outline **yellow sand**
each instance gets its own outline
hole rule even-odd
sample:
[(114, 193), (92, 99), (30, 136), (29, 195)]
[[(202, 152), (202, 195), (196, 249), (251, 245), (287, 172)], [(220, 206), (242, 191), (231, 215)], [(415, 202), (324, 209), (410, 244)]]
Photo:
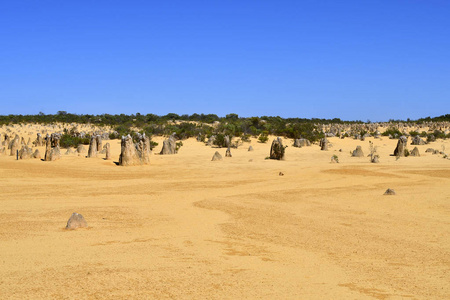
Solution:
[[(320, 151), (318, 145), (295, 149), (287, 139), (286, 161), (264, 160), (269, 154), (271, 138), (267, 144), (251, 142), (255, 151), (247, 152), (249, 143), (231, 151), (233, 156), (213, 163), (211, 159), (217, 149), (225, 157), (225, 150), (208, 147), (192, 139), (185, 141), (178, 155), (169, 156), (157, 155), (162, 145), (162, 138), (155, 138), (159, 145), (151, 156), (151, 165), (132, 167), (119, 167), (114, 164), (120, 153), (120, 140), (111, 140), (113, 162), (103, 160), (104, 155), (94, 158), (63, 154), (61, 160), (53, 162), (35, 160), (17, 161), (11, 156), (0, 155), (0, 299), (158, 299), (163, 298), (190, 299), (448, 299), (450, 292), (450, 161), (424, 151), (429, 147), (450, 150), (450, 141), (440, 141), (418, 147), (422, 156), (396, 159), (392, 156), (397, 140), (368, 138), (363, 142), (350, 139), (329, 138), (333, 145), (329, 151)], [(371, 164), (368, 158), (352, 158), (349, 153), (361, 144), (365, 155), (369, 154), (369, 140), (379, 147), (380, 164)], [(71, 231), (63, 229), (73, 211), (82, 214), (90, 228)], [(397, 196), (383, 196), (387, 188), (395, 189)], [(340, 164), (329, 163), (333, 153), (339, 157)]]

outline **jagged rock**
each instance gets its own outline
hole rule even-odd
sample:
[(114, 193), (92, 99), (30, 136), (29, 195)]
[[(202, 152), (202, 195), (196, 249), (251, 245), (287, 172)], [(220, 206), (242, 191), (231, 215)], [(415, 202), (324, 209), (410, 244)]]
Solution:
[(77, 146), (77, 150), (76, 150), (78, 154), (81, 154), (86, 152), (86, 150), (84, 146), (85, 145), (80, 144)]
[(52, 145), (51, 144), (51, 139), (49, 134), (48, 133), (45, 139), (46, 145), (44, 160), (45, 161), (50, 160), (47, 158), (50, 158)]
[(352, 156), (353, 157), (364, 157), (364, 154), (362, 150), (361, 146), (357, 146), (355, 150), (353, 151)]
[(110, 133), (106, 132), (104, 134), (103, 132), (100, 136), (102, 140), (107, 140), (111, 139), (109, 137)]
[(33, 158), (37, 159), (41, 159), (41, 155), (38, 149), (36, 149), (32, 156)]
[(10, 148), (10, 156), (16, 156), (16, 153), (20, 146), (20, 139), (18, 135), (16, 135), (14, 139), (10, 143), (9, 150)]
[(58, 147), (59, 149), (60, 145), (61, 134), (57, 133), (52, 133), (51, 136), (51, 143), (52, 147)]
[(371, 158), (371, 163), (379, 163), (379, 156), (377, 155), (373, 155)]
[(4, 146), (8, 146), (7, 150), (8, 149), (10, 149), (10, 137), (9, 135), (5, 135), (5, 140), (3, 144)]
[(28, 159), (32, 158), (33, 154), (32, 149), (25, 145), (24, 144), (19, 152), (19, 158), (22, 159)]
[(248, 149), (248, 151), (254, 151), (253, 147), (250, 145)]
[(90, 140), (89, 148), (87, 158), (97, 157), (97, 138), (96, 136), (92, 136)]
[(214, 143), (216, 139), (216, 137), (217, 136), (213, 135), (209, 137), (207, 143), (205, 143), (209, 146), (212, 146)]
[(60, 149), (59, 147), (53, 147), (50, 152), (50, 156), (49, 157), (48, 156), (46, 161), (55, 161), (61, 158)]
[(71, 229), (84, 228), (88, 227), (88, 225), (84, 217), (80, 214), (74, 212), (69, 219), (66, 226), (66, 229)]
[(230, 148), (228, 147), (227, 151), (226, 149), (225, 157), (232, 157)]
[(385, 192), (384, 195), (396, 195), (395, 191), (392, 189), (388, 188)]
[(37, 133), (37, 137), (35, 143), (34, 141), (35, 145), (36, 146), (42, 146), (44, 141), (44, 138), (43, 138), (41, 133)]
[(228, 148), (230, 147), (231, 140), (229, 136), (227, 135), (225, 136), (224, 137), (225, 146)]
[(394, 151), (394, 156), (400, 157), (404, 157), (405, 155), (405, 150), (407, 146), (407, 137), (405, 136), (401, 136), (398, 141), (396, 149)]
[(221, 155), (218, 151), (216, 151), (212, 158), (212, 161), (219, 161), (223, 159)]
[[(106, 147), (107, 149), (106, 143), (104, 146), (103, 144), (102, 150), (97, 153), (102, 154), (106, 154), (106, 150), (107, 152)], [(109, 145), (108, 147), (110, 147)]]
[(310, 146), (310, 144), (309, 140), (301, 138), (302, 139), (295, 139), (294, 141), (294, 145), (292, 146), (297, 147), (301, 147)]
[(415, 136), (412, 140), (411, 145), (424, 145), (426, 144), (424, 140), (418, 136)]
[(163, 141), (163, 146), (160, 153), (161, 155), (165, 155), (176, 154), (176, 140), (174, 136), (172, 134), (169, 138)]
[(321, 148), (321, 150), (326, 151), (328, 150), (328, 139), (327, 141), (326, 137), (325, 137), (321, 139), (319, 145)]
[(419, 149), (416, 147), (411, 151), (410, 156), (420, 157)]
[(96, 135), (96, 142), (97, 148), (97, 152), (100, 152), (102, 149), (102, 136), (100, 135)]
[(50, 137), (47, 133), (46, 139), (45, 137), (46, 143), (46, 149), (44, 159), (44, 161), (53, 161), (57, 160), (61, 158), (60, 150), (59, 146), (60, 136), (59, 134), (52, 134)]
[(121, 153), (119, 157), (119, 165), (124, 166), (140, 165), (144, 164), (148, 164), (150, 160), (149, 156), (150, 154), (150, 139), (144, 135), (140, 136), (137, 144), (134, 144), (132, 139), (130, 135), (124, 136), (122, 137), (121, 146)]
[(111, 158), (110, 148), (110, 144), (108, 143), (106, 143), (104, 147), (105, 152), (106, 156), (105, 158), (106, 160), (110, 160)]
[(130, 135), (126, 135), (128, 136), (122, 136), (121, 145), (121, 153), (119, 157), (119, 165), (126, 166), (132, 165), (136, 165), (140, 164), (140, 160), (139, 157), (136, 152), (136, 148)]
[(139, 136), (138, 138), (138, 142), (136, 146), (138, 155), (142, 164), (148, 164), (150, 161), (150, 150), (151, 152), (150, 145), (150, 139), (144, 134)]
[(434, 149), (432, 148), (427, 148), (425, 152), (428, 153), (433, 153), (434, 151)]
[(270, 159), (273, 159), (280, 160), (284, 159), (285, 153), (285, 148), (282, 143), (282, 141), (280, 137), (277, 137), (277, 138), (273, 140), (270, 151)]

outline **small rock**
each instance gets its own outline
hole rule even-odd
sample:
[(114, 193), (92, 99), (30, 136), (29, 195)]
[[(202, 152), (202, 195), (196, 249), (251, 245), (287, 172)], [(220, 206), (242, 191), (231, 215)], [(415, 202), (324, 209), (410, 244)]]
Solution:
[(216, 151), (212, 158), (212, 161), (218, 161), (223, 159), (221, 155), (218, 151)]
[(230, 147), (228, 147), (227, 151), (226, 149), (225, 157), (232, 157)]
[(396, 195), (395, 191), (392, 189), (388, 188), (385, 192), (384, 195)]
[(80, 214), (74, 212), (69, 219), (66, 226), (66, 229), (72, 229), (83, 228), (88, 227), (87, 223), (83, 216)]

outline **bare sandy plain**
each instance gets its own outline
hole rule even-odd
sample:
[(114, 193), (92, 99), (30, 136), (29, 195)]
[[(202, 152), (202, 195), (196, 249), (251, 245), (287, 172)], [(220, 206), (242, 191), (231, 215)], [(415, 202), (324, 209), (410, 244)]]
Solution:
[[(293, 148), (291, 140), (283, 139), (288, 146), (285, 161), (264, 160), (269, 154), (270, 142), (263, 144), (253, 141), (231, 151), (233, 157), (214, 162), (210, 160), (217, 149), (224, 157), (225, 150), (208, 147), (192, 139), (187, 140), (177, 155), (151, 155), (150, 165), (131, 167), (116, 166), (120, 152), (120, 140), (110, 140), (113, 161), (105, 161), (102, 154), (97, 158), (63, 154), (59, 161), (20, 160), (4, 155), (0, 155), (0, 299), (7, 299), (343, 299), (448, 299), (450, 292), (450, 161), (424, 151), (429, 147), (441, 150), (442, 145), (450, 149), (449, 139), (418, 147), (422, 156), (396, 159), (392, 154), (398, 141), (385, 138), (381, 139), (367, 138), (364, 142), (351, 139), (329, 138), (333, 146), (329, 151), (320, 151), (319, 146)], [(380, 164), (371, 164), (368, 157), (350, 157), (350, 152), (360, 144), (366, 156), (369, 152), (369, 140), (379, 147)], [(65, 230), (66, 221), (74, 211), (83, 214), (89, 225), (88, 229)], [(383, 196), (387, 188), (395, 189), (397, 196)], [(340, 164), (329, 163), (333, 153), (339, 157)], [(154, 153), (160, 152), (163, 138), (155, 138), (159, 145)], [(251, 143), (255, 151), (246, 151)]]

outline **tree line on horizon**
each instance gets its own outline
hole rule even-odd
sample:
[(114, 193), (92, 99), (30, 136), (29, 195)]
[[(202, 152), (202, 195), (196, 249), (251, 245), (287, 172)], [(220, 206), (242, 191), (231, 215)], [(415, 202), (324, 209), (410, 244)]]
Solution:
[[(237, 114), (233, 113), (228, 114), (224, 117), (220, 117), (215, 114), (199, 114), (195, 113), (191, 115), (185, 114), (179, 115), (175, 113), (170, 113), (161, 116), (154, 114), (142, 114), (138, 113), (129, 115), (123, 114), (103, 114), (99, 115), (85, 114), (75, 114), (64, 111), (59, 111), (55, 114), (46, 114), (41, 112), (34, 115), (24, 115), (18, 114), (0, 115), (0, 125), (10, 124), (31, 123), (47, 124), (59, 122), (64, 123), (95, 124), (102, 126), (107, 125), (113, 126), (130, 122), (137, 123), (164, 122), (177, 120), (182, 121), (193, 121), (211, 124), (216, 121), (243, 120), (251, 120), (258, 119), (266, 121), (284, 121), (288, 123), (299, 122), (322, 124), (333, 124), (372, 123), (369, 119), (365, 122), (358, 120), (342, 120), (339, 118), (328, 119), (320, 118), (283, 118), (279, 116), (242, 117)], [(446, 114), (441, 116), (420, 118), (416, 120), (406, 119), (408, 120), (395, 119), (391, 119), (387, 122), (397, 123), (402, 122), (406, 123), (413, 122), (417, 123), (450, 121), (450, 114)]]
[[(293, 139), (304, 138), (313, 142), (325, 137), (319, 125), (326, 124), (370, 124), (370, 121), (364, 122), (359, 120), (355, 121), (344, 121), (338, 118), (331, 119), (307, 118), (287, 118), (266, 116), (256, 117), (241, 117), (237, 114), (233, 113), (228, 114), (224, 117), (220, 117), (214, 114), (204, 114), (180, 115), (173, 113), (161, 116), (153, 114), (142, 114), (138, 113), (129, 115), (121, 114), (112, 115), (108, 114), (97, 115), (68, 113), (64, 111), (59, 111), (55, 114), (48, 114), (40, 113), (36, 115), (0, 115), (0, 125), (23, 124), (32, 123), (48, 125), (59, 123), (91, 124), (102, 127), (109, 126), (114, 130), (109, 137), (113, 139), (129, 134), (145, 133), (149, 136), (156, 135), (170, 135), (175, 133), (178, 139), (194, 137), (204, 140), (214, 135), (220, 140), (223, 136), (240, 137), (243, 141), (252, 137), (258, 137), (261, 142), (267, 141), (268, 135), (275, 135)], [(413, 121), (409, 119), (405, 121), (401, 120), (389, 120), (393, 123), (412, 122), (418, 123), (434, 121), (450, 121), (450, 113), (434, 118), (429, 117)], [(75, 137), (74, 129), (70, 130), (65, 129), (66, 138)], [(357, 132), (363, 136), (366, 132)]]

